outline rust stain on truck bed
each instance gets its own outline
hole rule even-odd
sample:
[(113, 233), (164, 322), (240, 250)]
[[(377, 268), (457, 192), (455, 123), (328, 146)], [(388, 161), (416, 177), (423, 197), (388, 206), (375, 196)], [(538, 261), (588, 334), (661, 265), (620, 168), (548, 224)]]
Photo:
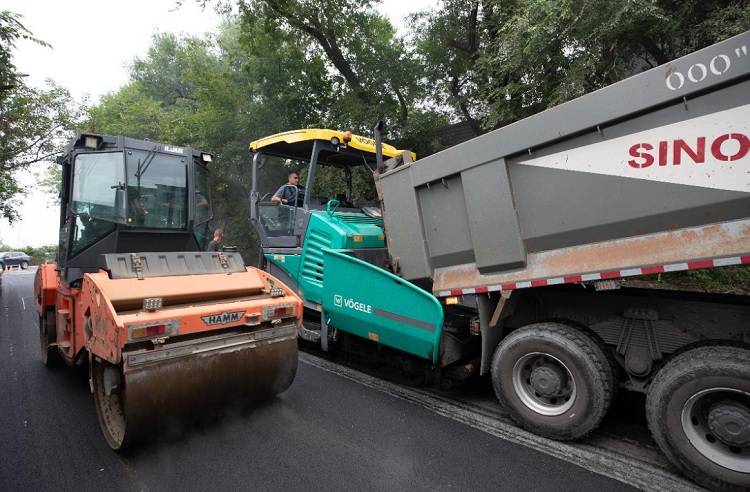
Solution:
[(481, 274), (474, 263), (464, 264), (435, 270), (433, 292), (560, 277), (596, 272), (620, 270), (645, 266), (686, 262), (712, 258), (750, 254), (750, 219), (742, 220), (682, 229), (534, 253), (528, 255), (526, 268), (509, 272), (485, 275)]

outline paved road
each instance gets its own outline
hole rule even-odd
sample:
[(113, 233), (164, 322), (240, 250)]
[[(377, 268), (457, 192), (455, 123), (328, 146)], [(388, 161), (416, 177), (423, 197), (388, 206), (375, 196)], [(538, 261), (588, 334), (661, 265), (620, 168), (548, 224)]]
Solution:
[(296, 381), (289, 391), (269, 403), (253, 408), (230, 408), (221, 416), (171, 430), (129, 455), (121, 456), (110, 451), (99, 433), (93, 402), (89, 394), (85, 368), (46, 369), (39, 360), (36, 321), (32, 291), (33, 273), (5, 273), (0, 300), (0, 490), (169, 490), (242, 489), (263, 490), (318, 490), (322, 489), (391, 490), (627, 490), (629, 486), (442, 416), (431, 410), (308, 363), (301, 363)]

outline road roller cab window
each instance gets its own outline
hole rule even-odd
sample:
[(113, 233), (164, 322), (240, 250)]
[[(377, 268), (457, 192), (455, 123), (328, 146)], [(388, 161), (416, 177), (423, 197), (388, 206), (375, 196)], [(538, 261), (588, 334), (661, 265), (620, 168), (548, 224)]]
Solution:
[(205, 249), (210, 238), (209, 222), (213, 217), (210, 197), (209, 176), (208, 170), (200, 164), (196, 164), (194, 168), (195, 180), (195, 220), (194, 233), (196, 240), (200, 246), (201, 250)]
[(127, 162), (127, 225), (138, 227), (168, 229), (181, 229), (186, 226), (187, 208), (186, 188), (187, 184), (187, 169), (185, 157), (164, 154), (153, 151), (128, 150), (126, 158)]
[(123, 221), (125, 216), (125, 199), (124, 195), (125, 179), (122, 152), (80, 154), (75, 158), (72, 198), (72, 209), (74, 216), (73, 253), (79, 251), (95, 240), (110, 232), (114, 227), (115, 223)]
[(68, 283), (78, 282), (85, 273), (98, 271), (101, 267), (101, 255), (110, 252), (125, 253), (145, 251), (204, 251), (208, 242), (209, 225), (213, 217), (210, 195), (210, 167), (215, 165), (213, 155), (194, 149), (119, 136), (99, 135), (80, 135), (71, 141), (57, 161), (62, 169), (60, 231), (58, 263)]

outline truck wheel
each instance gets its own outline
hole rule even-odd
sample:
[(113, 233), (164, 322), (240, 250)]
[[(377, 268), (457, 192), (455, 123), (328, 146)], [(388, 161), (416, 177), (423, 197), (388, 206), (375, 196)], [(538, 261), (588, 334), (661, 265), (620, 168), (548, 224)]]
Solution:
[(659, 371), (651, 385), (647, 395), (646, 414), (650, 430), (658, 445), (673, 464), (698, 483), (712, 490), (745, 490), (750, 487), (750, 350), (733, 347), (701, 347), (686, 352), (674, 358)]
[(42, 360), (43, 364), (48, 367), (53, 367), (59, 365), (61, 358), (56, 345), (56, 328), (55, 323), (54, 310), (48, 308), (43, 315), (39, 317), (39, 322), (40, 344)]
[(21, 263), (21, 269), (25, 270), (26, 269), (27, 269), (29, 264), (27, 264), (29, 263), (25, 261)]
[(529, 325), (513, 332), (501, 342), (494, 353), (491, 370), (493, 386), (500, 402), (509, 412), (512, 418), (526, 429), (543, 436), (560, 440), (576, 439), (586, 435), (597, 427), (608, 410), (614, 392), (615, 382), (611, 364), (600, 344), (590, 335), (563, 324), (547, 322)]

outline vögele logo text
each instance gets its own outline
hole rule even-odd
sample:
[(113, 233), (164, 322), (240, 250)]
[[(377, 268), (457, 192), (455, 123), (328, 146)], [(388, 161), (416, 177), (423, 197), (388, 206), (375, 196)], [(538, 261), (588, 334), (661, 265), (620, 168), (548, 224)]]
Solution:
[(361, 302), (351, 298), (344, 298), (340, 295), (334, 295), (334, 305), (340, 307), (345, 307), (349, 309), (356, 310), (362, 312), (366, 314), (372, 314), (372, 306), (363, 302)]

